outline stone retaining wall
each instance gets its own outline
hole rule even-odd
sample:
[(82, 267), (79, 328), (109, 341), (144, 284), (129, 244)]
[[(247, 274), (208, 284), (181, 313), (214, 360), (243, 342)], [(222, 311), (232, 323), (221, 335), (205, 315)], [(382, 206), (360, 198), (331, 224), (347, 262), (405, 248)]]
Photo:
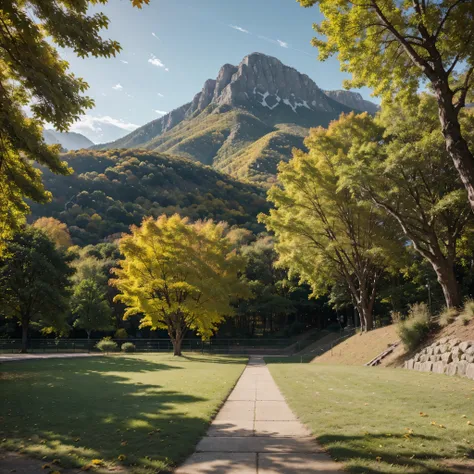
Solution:
[(405, 362), (404, 368), (418, 371), (439, 373), (441, 374), (465, 376), (474, 380), (474, 341), (462, 341), (458, 339), (448, 338), (443, 338), (422, 350), (411, 359)]

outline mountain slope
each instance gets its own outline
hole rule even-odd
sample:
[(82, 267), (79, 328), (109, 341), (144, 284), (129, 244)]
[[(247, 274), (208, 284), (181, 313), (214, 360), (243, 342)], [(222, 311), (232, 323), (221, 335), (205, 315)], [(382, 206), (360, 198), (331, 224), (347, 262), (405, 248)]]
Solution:
[(81, 150), (62, 155), (74, 170), (73, 176), (59, 176), (43, 169), (43, 177), (46, 188), (53, 193), (53, 201), (48, 204), (31, 204), (33, 220), (40, 217), (55, 217), (68, 225), (74, 244), (83, 245), (95, 243), (122, 232), (127, 232), (131, 224), (139, 225), (144, 217), (178, 213), (194, 220), (211, 218), (251, 229), (256, 232), (264, 231), (264, 227), (256, 222), (259, 212), (267, 212), (269, 208), (263, 188), (237, 181), (210, 168), (185, 159), (142, 150), (118, 150), (103, 152)]
[(227, 64), (222, 67), (216, 79), (206, 81), (201, 91), (188, 103), (158, 119), (143, 126), (117, 141), (94, 148), (99, 149), (126, 148), (140, 148), (164, 152), (198, 161), (241, 178), (257, 181), (274, 181), (277, 162), (290, 159), (292, 146), (303, 147), (303, 138), (308, 132), (310, 127), (326, 126), (343, 112), (349, 112), (354, 109), (328, 96), (307, 76), (281, 63), (278, 59), (254, 52), (243, 59), (238, 66)]
[(47, 144), (60, 144), (64, 150), (72, 150), (85, 149), (90, 147), (94, 145), (94, 143), (86, 137), (81, 134), (73, 132), (59, 132), (55, 130), (49, 129), (43, 129), (43, 136)]

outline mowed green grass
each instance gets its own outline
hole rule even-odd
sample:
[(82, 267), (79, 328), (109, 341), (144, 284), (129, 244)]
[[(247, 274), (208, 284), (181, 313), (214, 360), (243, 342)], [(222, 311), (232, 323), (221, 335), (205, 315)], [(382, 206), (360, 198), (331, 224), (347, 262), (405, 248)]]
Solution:
[(132, 467), (131, 472), (165, 472), (189, 455), (244, 369), (246, 359), (203, 355), (178, 358), (168, 355), (133, 355), (68, 359), (56, 359), (5, 363), (0, 366), (0, 448), (20, 451), (43, 459), (47, 462), (57, 459), (62, 467), (82, 467), (94, 461), (109, 466), (124, 464)]
[(292, 409), (311, 429), (319, 441), (330, 453), (335, 460), (344, 462), (349, 472), (360, 473), (427, 473), (474, 472), (474, 381), (468, 379), (397, 369), (282, 363), (266, 358), (270, 370)]

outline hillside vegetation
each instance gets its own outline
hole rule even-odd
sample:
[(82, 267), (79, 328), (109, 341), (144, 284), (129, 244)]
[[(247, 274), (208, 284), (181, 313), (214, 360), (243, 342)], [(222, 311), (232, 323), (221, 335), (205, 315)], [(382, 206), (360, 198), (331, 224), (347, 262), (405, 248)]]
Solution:
[(68, 177), (58, 176), (46, 170), (44, 176), (45, 187), (53, 194), (53, 201), (46, 205), (32, 204), (32, 219), (45, 216), (56, 218), (67, 224), (74, 243), (81, 245), (93, 244), (112, 235), (128, 231), (130, 225), (140, 223), (145, 216), (171, 215), (177, 213), (195, 220), (212, 218), (217, 221), (225, 221), (230, 225), (237, 225), (259, 232), (264, 228), (256, 222), (258, 213), (267, 211), (269, 207), (265, 199), (265, 193), (262, 188), (237, 181), (224, 174), (188, 160), (143, 150), (113, 150), (98, 152), (83, 150), (66, 154), (62, 157), (74, 170), (74, 174)]
[[(223, 171), (237, 178), (245, 178), (255, 182), (274, 182), (277, 171), (277, 166), (280, 161), (289, 161), (293, 147), (304, 148), (303, 141), (308, 132), (307, 128), (289, 124), (274, 126), (267, 123), (241, 108), (226, 110), (226, 106), (217, 111), (215, 106), (211, 105), (197, 117), (183, 121), (168, 131), (140, 144), (141, 148), (158, 152), (165, 152), (171, 155), (190, 159)], [(131, 147), (137, 139), (133, 133), (117, 142), (118, 147)]]

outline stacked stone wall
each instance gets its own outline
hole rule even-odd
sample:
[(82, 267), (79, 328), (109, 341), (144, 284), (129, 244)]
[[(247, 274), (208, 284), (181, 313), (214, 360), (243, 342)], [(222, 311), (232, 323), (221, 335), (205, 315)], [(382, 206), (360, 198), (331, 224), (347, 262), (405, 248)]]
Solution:
[(442, 338), (418, 353), (411, 359), (405, 362), (404, 368), (426, 372), (431, 372), (449, 375), (456, 375), (470, 378), (474, 380), (474, 341), (463, 341), (453, 338)]

